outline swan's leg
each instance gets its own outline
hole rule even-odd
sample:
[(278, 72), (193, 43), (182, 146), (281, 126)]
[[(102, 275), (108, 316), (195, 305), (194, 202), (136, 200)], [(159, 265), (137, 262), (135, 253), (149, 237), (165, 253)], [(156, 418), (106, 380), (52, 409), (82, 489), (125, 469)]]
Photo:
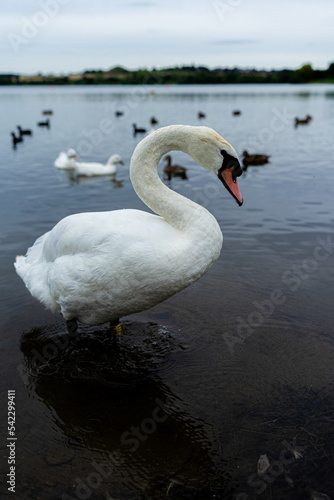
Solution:
[(111, 321), (109, 326), (110, 332), (112, 335), (116, 336), (120, 335), (122, 331), (120, 323), (118, 319), (117, 320)]
[(67, 330), (69, 334), (72, 334), (76, 332), (78, 328), (78, 324), (76, 318), (69, 320), (66, 321)]

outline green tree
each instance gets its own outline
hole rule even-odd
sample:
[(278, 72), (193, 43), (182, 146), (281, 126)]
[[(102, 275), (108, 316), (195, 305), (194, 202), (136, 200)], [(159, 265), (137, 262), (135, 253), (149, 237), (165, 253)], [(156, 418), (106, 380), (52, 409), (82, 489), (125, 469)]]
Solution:
[(315, 78), (314, 77), (314, 71), (310, 63), (306, 64), (305, 64), (299, 69), (294, 72), (295, 75), (300, 83), (305, 83), (310, 81)]
[(334, 78), (334, 62), (333, 62), (331, 63), (330, 63), (326, 72), (326, 75), (330, 78)]

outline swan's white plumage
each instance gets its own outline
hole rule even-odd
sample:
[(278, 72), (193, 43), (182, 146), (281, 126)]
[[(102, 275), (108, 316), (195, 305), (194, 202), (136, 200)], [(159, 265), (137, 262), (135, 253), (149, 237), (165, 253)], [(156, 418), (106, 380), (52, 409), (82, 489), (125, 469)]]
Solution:
[(235, 150), (211, 129), (204, 127), (193, 127), (179, 125), (160, 129), (143, 139), (134, 152), (130, 165), (131, 180), (138, 195), (160, 216), (137, 210), (118, 210), (109, 212), (83, 213), (69, 216), (60, 221), (51, 231), (40, 237), (28, 251), (26, 257), (18, 256), (15, 264), (16, 270), (33, 296), (53, 311), (60, 311), (67, 320), (75, 318), (86, 324), (97, 325), (152, 307), (188, 286), (205, 273), (218, 258), (222, 244), (222, 234), (216, 219), (204, 208), (167, 188), (158, 177), (157, 168), (160, 157), (173, 149), (182, 149), (215, 174), (221, 165), (220, 149), (224, 148), (237, 157)]
[(124, 165), (124, 164), (120, 156), (114, 153), (108, 160), (106, 164), (99, 163), (95, 162), (75, 162), (74, 167), (75, 172), (79, 175), (86, 176), (96, 176), (111, 175), (116, 173), (116, 165), (119, 164)]

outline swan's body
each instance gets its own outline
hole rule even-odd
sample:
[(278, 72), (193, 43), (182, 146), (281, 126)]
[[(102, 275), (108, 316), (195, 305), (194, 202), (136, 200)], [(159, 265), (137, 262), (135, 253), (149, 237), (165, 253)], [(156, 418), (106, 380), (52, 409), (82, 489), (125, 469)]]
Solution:
[(194, 127), (179, 125), (160, 129), (143, 139), (136, 148), (132, 157), (130, 169), (131, 181), (138, 195), (157, 215), (135, 210), (118, 210), (109, 212), (83, 213), (69, 216), (62, 220), (49, 232), (40, 237), (29, 250), (26, 257), (17, 257), (15, 264), (16, 270), (33, 296), (53, 311), (60, 311), (66, 320), (77, 319), (86, 324), (97, 325), (150, 308), (190, 285), (206, 272), (218, 258), (222, 244), (222, 234), (216, 219), (204, 208), (171, 190), (161, 182), (157, 173), (157, 168), (160, 158), (169, 151), (177, 149), (186, 152), (206, 168), (218, 176), (240, 205), (242, 200), (235, 178), (242, 173), (235, 149), (213, 130), (206, 127)]
[(86, 176), (99, 176), (115, 174), (116, 172), (116, 165), (119, 164), (124, 165), (124, 164), (120, 156), (114, 153), (108, 160), (106, 164), (99, 163), (93, 162), (75, 162), (74, 167), (75, 172), (79, 175)]
[(76, 161), (78, 158), (76, 151), (74, 149), (70, 149), (66, 152), (60, 152), (57, 158), (54, 163), (55, 167), (59, 169), (69, 170), (73, 170), (75, 165)]

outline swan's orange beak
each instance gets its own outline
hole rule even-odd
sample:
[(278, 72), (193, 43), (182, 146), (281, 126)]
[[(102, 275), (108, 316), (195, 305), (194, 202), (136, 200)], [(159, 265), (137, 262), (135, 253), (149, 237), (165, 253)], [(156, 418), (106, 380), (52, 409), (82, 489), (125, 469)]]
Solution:
[(219, 172), (218, 176), (223, 183), (226, 188), (234, 198), (240, 206), (243, 204), (243, 199), (238, 186), (237, 180), (237, 176), (241, 175), (241, 173), (239, 173), (239, 168), (236, 176), (235, 169), (234, 165), (232, 168), (219, 171)]

